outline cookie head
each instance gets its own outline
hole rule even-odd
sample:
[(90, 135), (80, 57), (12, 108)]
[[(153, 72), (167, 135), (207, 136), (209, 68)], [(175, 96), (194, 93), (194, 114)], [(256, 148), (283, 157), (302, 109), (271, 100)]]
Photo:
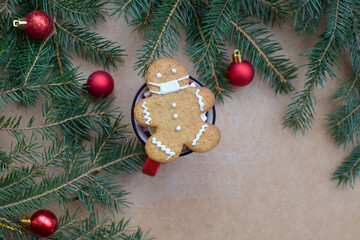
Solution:
[(148, 87), (151, 92), (160, 94), (164, 94), (177, 91), (178, 90), (189, 85), (189, 78), (188, 73), (183, 65), (179, 61), (169, 58), (161, 58), (152, 63), (149, 68), (146, 74), (146, 82)]

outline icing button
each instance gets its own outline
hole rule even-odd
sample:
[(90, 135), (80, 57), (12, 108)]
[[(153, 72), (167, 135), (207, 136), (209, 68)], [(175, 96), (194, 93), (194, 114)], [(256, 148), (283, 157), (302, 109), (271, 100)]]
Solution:
[(174, 113), (176, 114), (173, 114), (173, 118), (176, 119), (178, 118), (178, 114)]
[(181, 126), (177, 126), (176, 129), (176, 131), (180, 131), (181, 130)]
[(172, 107), (175, 108), (176, 107), (176, 103), (172, 103)]
[(157, 73), (156, 76), (157, 78), (161, 78), (162, 74), (161, 76), (161, 73)]
[(175, 74), (177, 71), (174, 67), (171, 71), (173, 71), (171, 72)]

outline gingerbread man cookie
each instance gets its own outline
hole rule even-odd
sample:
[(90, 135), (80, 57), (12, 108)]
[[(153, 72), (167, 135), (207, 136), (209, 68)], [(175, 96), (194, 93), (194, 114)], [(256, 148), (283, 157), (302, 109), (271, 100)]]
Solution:
[(217, 146), (221, 138), (221, 134), (217, 127), (204, 121), (204, 114), (211, 109), (215, 102), (215, 98), (213, 94), (209, 89), (202, 87), (189, 87), (189, 76), (184, 66), (176, 60), (169, 58), (162, 58), (152, 63), (146, 74), (146, 83), (152, 95), (139, 101), (134, 108), (134, 115), (136, 120), (142, 125), (148, 127), (156, 127), (156, 132), (146, 141), (145, 148), (147, 154), (152, 160), (163, 163), (171, 162), (179, 157), (184, 145), (195, 152), (205, 152), (210, 150)]

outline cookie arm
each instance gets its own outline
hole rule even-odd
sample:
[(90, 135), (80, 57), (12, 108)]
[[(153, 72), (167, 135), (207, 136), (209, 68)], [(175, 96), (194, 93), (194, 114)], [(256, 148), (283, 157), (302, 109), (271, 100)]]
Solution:
[(215, 97), (212, 91), (207, 88), (203, 87), (198, 87), (194, 89), (196, 98), (197, 98), (198, 104), (202, 113), (209, 111), (213, 106), (215, 103)]
[(154, 115), (155, 114), (151, 114), (151, 110), (152, 101), (151, 97), (140, 100), (137, 104), (136, 104), (133, 111), (134, 111), (134, 116), (137, 122), (143, 126), (147, 126), (145, 127), (151, 126), (155, 126), (156, 119)]

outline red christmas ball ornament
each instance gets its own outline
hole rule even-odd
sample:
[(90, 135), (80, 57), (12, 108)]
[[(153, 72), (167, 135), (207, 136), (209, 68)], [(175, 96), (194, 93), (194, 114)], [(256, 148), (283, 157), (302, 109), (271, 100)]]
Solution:
[(40, 40), (44, 39), (49, 36), (52, 31), (53, 27), (53, 22), (50, 16), (48, 15), (43, 11), (39, 10), (36, 10), (31, 12), (27, 15), (25, 19), (19, 20), (14, 20), (14, 26), (16, 27), (25, 28), (25, 31), (29, 38), (35, 39), (36, 40)]
[(104, 71), (96, 71), (90, 75), (87, 81), (87, 89), (89, 93), (93, 96), (98, 98), (101, 97), (106, 97), (111, 94), (114, 88), (114, 81), (111, 75), (108, 73)]
[(230, 81), (233, 85), (242, 87), (247, 85), (253, 80), (254, 74), (254, 70), (250, 62), (246, 61), (247, 60), (242, 60), (241, 54), (239, 50), (235, 50), (233, 56), (233, 61), (229, 66), (227, 70), (228, 70), (228, 74), (227, 75)]
[(56, 218), (55, 214), (48, 210), (44, 209), (43, 210), (39, 210), (37, 211), (31, 216), (30, 221), (31, 221), (30, 225), (30, 229), (32, 233), (36, 236), (40, 238), (45, 237), (47, 237), (51, 235), (56, 231), (58, 223), (57, 216)]

